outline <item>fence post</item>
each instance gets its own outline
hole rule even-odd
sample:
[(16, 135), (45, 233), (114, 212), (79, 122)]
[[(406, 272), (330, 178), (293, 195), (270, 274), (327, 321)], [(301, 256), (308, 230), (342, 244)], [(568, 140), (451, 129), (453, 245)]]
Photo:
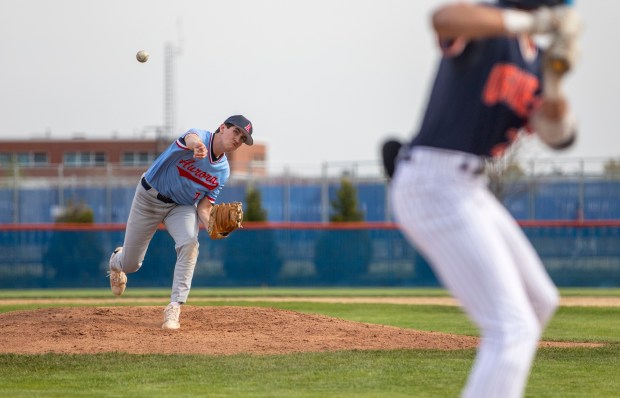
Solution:
[(111, 223), (112, 221), (112, 173), (112, 167), (113, 167), (112, 163), (107, 163), (106, 168), (106, 217), (105, 215), (106, 222)]
[(579, 187), (579, 196), (577, 212), (576, 218), (581, 222), (585, 217), (585, 169), (584, 160), (580, 158), (579, 164), (580, 163)]
[(329, 220), (329, 193), (328, 170), (328, 164), (324, 161), (321, 166), (321, 176), (322, 174), (321, 182), (322, 180), (321, 189), (321, 221), (326, 224)]
[(65, 165), (61, 164), (58, 167), (58, 178), (59, 202), (58, 204), (60, 208), (64, 207), (64, 166)]
[(18, 168), (18, 164), (16, 161), (13, 165), (13, 222), (18, 224), (20, 220), (19, 193), (18, 176), (19, 172)]
[(386, 180), (383, 185), (384, 190), (385, 204), (384, 209), (385, 213), (384, 217), (384, 221), (388, 222), (392, 221), (391, 219), (392, 207), (390, 197), (390, 190), (389, 181)]
[(284, 176), (283, 199), (283, 218), (285, 222), (290, 222), (290, 208), (289, 204), (290, 196), (290, 178), (289, 167), (287, 164), (284, 169)]
[(530, 175), (528, 191), (529, 195), (528, 194), (529, 200), (529, 206), (528, 215), (531, 220), (535, 219), (535, 191), (536, 185), (535, 166), (535, 162), (533, 159), (529, 161), (530, 167)]

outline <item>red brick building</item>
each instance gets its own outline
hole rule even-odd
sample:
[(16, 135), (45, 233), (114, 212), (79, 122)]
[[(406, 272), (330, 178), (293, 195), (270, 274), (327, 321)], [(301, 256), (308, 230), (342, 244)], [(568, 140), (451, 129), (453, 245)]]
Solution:
[[(124, 139), (100, 140), (77, 138), (60, 140), (48, 139), (19, 140), (0, 140), (0, 170), (4, 170), (5, 175), (17, 165), (19, 169), (20, 175), (38, 177), (57, 176), (59, 168), (64, 176), (104, 176), (113, 167), (115, 175), (131, 176), (143, 172), (159, 154), (164, 149), (168, 146), (170, 142), (161, 142), (154, 139)], [(236, 175), (265, 175), (266, 148), (265, 144), (255, 143), (252, 147), (244, 145), (233, 153), (227, 155), (231, 166), (231, 174)]]

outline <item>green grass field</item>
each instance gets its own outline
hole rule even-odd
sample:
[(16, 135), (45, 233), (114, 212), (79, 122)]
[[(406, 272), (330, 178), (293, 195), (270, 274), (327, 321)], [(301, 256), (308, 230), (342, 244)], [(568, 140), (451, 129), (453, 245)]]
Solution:
[[(52, 354), (30, 355), (0, 354), (0, 397), (7, 397), (360, 397), (456, 397), (465, 381), (475, 354), (474, 350), (440, 351), (418, 350), (345, 352), (275, 355), (194, 356), (186, 355), (135, 355), (116, 353), (93, 355), (64, 355)], [(561, 307), (544, 334), (544, 340), (606, 343), (600, 348), (543, 348), (538, 351), (526, 393), (527, 397), (619, 397), (620, 384), (620, 307)], [(248, 301), (249, 298), (294, 296), (301, 297), (343, 296), (347, 297), (448, 296), (442, 289), (193, 289), (191, 298), (202, 298), (192, 305), (219, 305), (264, 306), (325, 315), (356, 321), (476, 336), (476, 330), (457, 307), (421, 305), (377, 304), (354, 304)], [(98, 303), (96, 299), (109, 299), (108, 290), (50, 290), (28, 291), (0, 290), (0, 312), (64, 305), (114, 305)], [(129, 289), (121, 304), (126, 305), (160, 305), (166, 301), (168, 289)], [(620, 297), (620, 290), (596, 289), (562, 289), (563, 297)], [(6, 304), (6, 299), (33, 299), (37, 298), (94, 299), (87, 304), (17, 303)], [(222, 296), (235, 301), (218, 301)]]

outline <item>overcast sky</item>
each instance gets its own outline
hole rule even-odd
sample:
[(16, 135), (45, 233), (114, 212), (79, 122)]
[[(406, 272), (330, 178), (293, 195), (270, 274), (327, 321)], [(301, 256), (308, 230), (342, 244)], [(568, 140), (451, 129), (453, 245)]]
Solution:
[[(0, 138), (68, 138), (78, 134), (91, 138), (134, 138), (154, 131), (154, 127), (164, 123), (164, 47), (169, 41), (180, 45), (182, 50), (176, 59), (176, 131), (168, 133), (171, 138), (192, 127), (214, 130), (228, 115), (242, 113), (255, 124), (255, 140), (268, 144), (268, 162), (275, 164), (369, 161), (378, 160), (380, 142), (387, 136), (409, 138), (419, 125), (438, 57), (429, 23), (430, 12), (444, 2), (437, 0), (220, 0), (0, 0)], [(620, 2), (616, 0), (576, 1), (585, 23), (582, 62), (568, 80), (566, 86), (582, 128), (578, 143), (564, 157), (620, 157), (620, 135), (617, 129), (620, 110), (620, 54), (614, 43), (620, 35)], [(144, 48), (152, 55), (146, 64), (136, 62), (135, 53)], [(542, 157), (558, 155), (540, 150), (534, 155)]]

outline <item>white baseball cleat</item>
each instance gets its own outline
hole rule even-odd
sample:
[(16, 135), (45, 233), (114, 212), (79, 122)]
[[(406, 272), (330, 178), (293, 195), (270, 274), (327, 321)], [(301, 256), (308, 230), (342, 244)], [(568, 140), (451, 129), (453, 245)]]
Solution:
[(162, 329), (179, 329), (180, 327), (179, 318), (181, 309), (180, 305), (175, 305), (171, 303), (165, 307), (164, 312), (164, 322), (162, 325)]
[(111, 289), (114, 295), (119, 296), (125, 291), (127, 280), (126, 274), (119, 270), (114, 269), (112, 266), (112, 257), (118, 253), (122, 251), (122, 247), (117, 247), (114, 251), (110, 259), (109, 274), (110, 283)]

